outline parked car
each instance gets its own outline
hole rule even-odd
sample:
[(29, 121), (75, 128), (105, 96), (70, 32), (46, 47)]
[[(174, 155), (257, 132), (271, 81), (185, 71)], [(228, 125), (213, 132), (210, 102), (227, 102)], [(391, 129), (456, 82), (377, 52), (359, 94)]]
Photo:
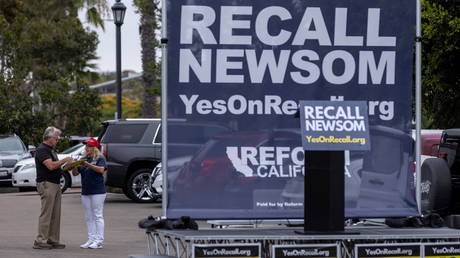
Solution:
[(65, 138), (68, 139), (70, 146), (69, 148), (84, 142), (93, 137), (87, 136), (69, 136)]
[[(20, 191), (31, 189), (34, 189), (36, 186), (36, 173), (35, 158), (29, 158), (18, 162), (15, 166), (12, 177), (12, 182), (14, 187), (19, 187)], [(68, 171), (64, 171), (61, 176), (60, 183), (61, 192), (65, 192), (69, 187), (81, 187), (81, 179), (80, 175), (74, 176)], [(76, 159), (80, 158), (84, 150), (84, 145), (80, 143), (58, 154), (58, 158), (61, 159), (70, 156), (74, 157)]]
[(440, 215), (460, 214), (460, 129), (447, 129), (443, 131), (440, 141), (438, 153), (438, 158), (433, 157), (427, 159), (422, 163), (421, 188), (421, 196), (422, 212), (427, 213), (434, 212), (442, 214)]
[[(103, 130), (99, 138), (102, 147), (102, 151), (107, 160), (108, 169), (106, 179), (106, 185), (123, 189), (123, 193), (129, 198), (136, 202), (151, 202), (157, 199), (157, 195), (153, 192), (149, 183), (152, 170), (161, 162), (161, 141), (162, 137), (161, 132), (160, 119), (122, 119), (102, 122)], [(198, 150), (210, 137), (230, 131), (225, 127), (217, 125), (204, 123), (184, 123), (184, 121), (179, 121), (175, 122), (169, 122), (169, 132), (179, 135), (186, 131), (196, 136), (191, 142), (190, 139), (180, 139), (168, 143), (168, 148), (174, 149), (177, 157), (188, 155)]]
[[(174, 182), (178, 175), (181, 168), (187, 164), (191, 160), (192, 156), (184, 156), (179, 158), (169, 159), (168, 162), (168, 182)], [(160, 199), (163, 193), (163, 175), (162, 162), (160, 162), (152, 171), (150, 179), (151, 185), (152, 190), (157, 194)], [(174, 184), (170, 184), (170, 187), (174, 187)]]
[[(421, 155), (433, 156), (437, 156), (441, 137), (443, 130), (435, 129), (422, 129), (421, 132)], [(415, 141), (416, 139), (415, 130), (412, 130), (412, 137)]]
[(0, 186), (12, 186), (12, 174), (15, 166), (18, 161), (28, 158), (32, 156), (30, 152), (36, 148), (33, 146), (26, 147), (20, 137), (16, 135), (0, 135)]
[(161, 198), (163, 191), (163, 175), (161, 161), (152, 171), (150, 178), (150, 181), (151, 189), (153, 189), (158, 196), (158, 198)]
[(421, 155), (436, 156), (437, 156), (439, 150), (439, 146), (442, 133), (442, 131), (439, 131), (435, 132), (431, 132), (421, 133)]

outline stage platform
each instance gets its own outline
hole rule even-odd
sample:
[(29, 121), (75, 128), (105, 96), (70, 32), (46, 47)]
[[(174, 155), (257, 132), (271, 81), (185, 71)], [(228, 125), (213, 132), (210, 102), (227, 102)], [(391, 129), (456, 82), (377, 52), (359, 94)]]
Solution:
[(346, 228), (346, 231), (353, 232), (359, 234), (337, 234), (305, 235), (296, 233), (296, 231), (303, 231), (303, 227), (278, 227), (250, 228), (244, 229), (236, 228), (188, 230), (156, 230), (147, 232), (147, 241), (150, 254), (162, 254), (180, 257), (189, 258), (193, 256), (193, 250), (192, 248), (194, 244), (223, 244), (246, 243), (261, 243), (261, 256), (264, 258), (271, 258), (272, 245), (299, 244), (337, 244), (341, 247), (342, 257), (354, 257), (354, 245), (359, 244), (400, 243), (426, 243), (449, 242), (460, 242), (460, 230), (445, 227), (441, 228), (390, 228), (386, 226), (352, 226)]

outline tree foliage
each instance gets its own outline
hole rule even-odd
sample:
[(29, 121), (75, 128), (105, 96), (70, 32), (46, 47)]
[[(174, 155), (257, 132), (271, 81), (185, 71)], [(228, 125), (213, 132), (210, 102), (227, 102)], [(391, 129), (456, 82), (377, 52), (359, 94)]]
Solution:
[(103, 17), (108, 16), (109, 12), (110, 12), (108, 7), (107, 4), (106, 0), (76, 0), (75, 3), (77, 8), (80, 9), (86, 9), (86, 19), (89, 23), (101, 28), (104, 29), (104, 22)]
[[(123, 118), (137, 118), (142, 117), (142, 104), (140, 100), (136, 99), (127, 98), (123, 97), (122, 99), (123, 113)], [(115, 119), (114, 115), (116, 111), (116, 94), (109, 94), (101, 97), (101, 101), (102, 103), (100, 107), (102, 114), (101, 121), (110, 120)]]
[(0, 133), (16, 133), (28, 143), (35, 144), (41, 141), (41, 135), (45, 127), (52, 125), (63, 129), (65, 134), (90, 135), (100, 116), (100, 100), (96, 92), (88, 89), (88, 79), (92, 73), (88, 71), (88, 62), (96, 58), (95, 53), (98, 41), (96, 33), (84, 29), (77, 16), (80, 1), (15, 0), (2, 0), (0, 7), (0, 122)]
[(422, 15), (422, 63), (423, 97), (423, 113), (430, 127), (435, 128), (447, 128), (460, 127), (460, 117), (454, 112), (460, 109), (460, 75), (459, 71), (460, 63), (460, 5), (458, 0), (423, 0), (422, 3), (423, 10)]

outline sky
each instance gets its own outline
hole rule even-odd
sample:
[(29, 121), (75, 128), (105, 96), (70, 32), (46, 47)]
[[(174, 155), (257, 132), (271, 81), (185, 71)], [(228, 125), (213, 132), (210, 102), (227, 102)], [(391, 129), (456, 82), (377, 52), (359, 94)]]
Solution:
[[(139, 14), (135, 13), (136, 7), (134, 7), (131, 0), (123, 0), (121, 1), (127, 8), (124, 21), (124, 23), (121, 28), (121, 36), (122, 70), (133, 70), (137, 72), (142, 72), (141, 50), (139, 30)], [(103, 72), (116, 70), (116, 58), (115, 54), (116, 49), (115, 34), (116, 27), (112, 19), (112, 12), (110, 8), (110, 17), (106, 17), (105, 26), (105, 30), (99, 29), (92, 27), (91, 28), (97, 32), (99, 37), (99, 44), (97, 50), (97, 56), (100, 58), (94, 62), (98, 67), (97, 71)], [(85, 22), (84, 13), (80, 13), (80, 18), (85, 25), (90, 26)], [(107, 0), (109, 9), (115, 2), (115, 0)]]

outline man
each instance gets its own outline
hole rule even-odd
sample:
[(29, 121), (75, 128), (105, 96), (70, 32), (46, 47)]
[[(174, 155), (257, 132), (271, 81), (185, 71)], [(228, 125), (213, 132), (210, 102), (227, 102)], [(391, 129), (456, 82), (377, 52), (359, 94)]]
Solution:
[(43, 142), (36, 149), (35, 161), (37, 173), (37, 190), (40, 196), (41, 202), (41, 212), (39, 217), (38, 234), (33, 246), (34, 249), (64, 249), (66, 245), (59, 243), (60, 231), (61, 201), (61, 192), (59, 184), (62, 171), (60, 168), (64, 163), (74, 160), (70, 157), (59, 160), (53, 148), (58, 142), (61, 132), (60, 130), (54, 127), (47, 127), (43, 136)]

